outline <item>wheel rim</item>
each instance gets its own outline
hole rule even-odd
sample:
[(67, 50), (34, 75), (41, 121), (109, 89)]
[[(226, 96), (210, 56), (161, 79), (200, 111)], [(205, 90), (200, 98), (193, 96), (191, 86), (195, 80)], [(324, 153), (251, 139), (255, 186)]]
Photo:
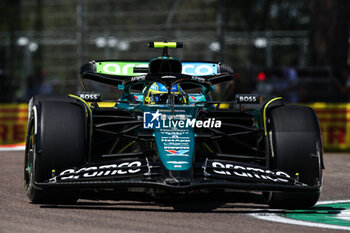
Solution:
[(27, 190), (29, 187), (31, 182), (33, 169), (33, 164), (34, 144), (34, 128), (32, 123), (31, 121), (30, 126), (27, 140), (25, 154), (24, 171), (25, 189)]

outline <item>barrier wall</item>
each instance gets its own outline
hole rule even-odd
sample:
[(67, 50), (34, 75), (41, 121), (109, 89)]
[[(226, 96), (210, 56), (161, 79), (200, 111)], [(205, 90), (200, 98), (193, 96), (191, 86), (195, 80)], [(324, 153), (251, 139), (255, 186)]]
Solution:
[(319, 103), (315, 103), (307, 105), (313, 108), (317, 115), (318, 116), (322, 132), (324, 149), (327, 151), (350, 151), (350, 104), (345, 103), (341, 104)]
[[(307, 104), (314, 109), (319, 118), (323, 136), (324, 149), (327, 151), (350, 151), (350, 104), (312, 103), (314, 104)], [(28, 112), (28, 104), (0, 104), (0, 145), (9, 145), (13, 144), (24, 143), (27, 128)]]
[(26, 135), (27, 128), (28, 114), (28, 104), (0, 104), (0, 145), (4, 145), (17, 144), (24, 143)]

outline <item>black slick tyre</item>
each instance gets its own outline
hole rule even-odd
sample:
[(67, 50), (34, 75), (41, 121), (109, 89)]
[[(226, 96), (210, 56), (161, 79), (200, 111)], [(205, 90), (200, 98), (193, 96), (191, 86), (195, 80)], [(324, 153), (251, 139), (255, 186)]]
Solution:
[(322, 181), (323, 155), (321, 134), (318, 120), (315, 113), (311, 108), (303, 106), (283, 106), (272, 109), (269, 118), (268, 129), (271, 153), (270, 164), (271, 169), (277, 169), (287, 172), (292, 175), (298, 176), (299, 181), (310, 186), (320, 187), (316, 191), (306, 192), (270, 192), (265, 194), (268, 204), (274, 208), (299, 209), (309, 208), (316, 204), (320, 195), (320, 189)]
[(53, 171), (59, 171), (63, 169), (80, 166), (84, 163), (85, 156), (87, 152), (87, 121), (84, 109), (82, 106), (72, 101), (65, 101), (61, 99), (57, 101), (51, 99), (47, 101), (42, 99), (33, 103), (28, 124), (28, 130), (26, 143), (24, 171), (25, 187), (28, 198), (34, 203), (73, 203), (78, 199), (79, 193), (77, 190), (62, 190), (40, 189), (36, 187), (35, 183), (47, 182), (53, 175)]

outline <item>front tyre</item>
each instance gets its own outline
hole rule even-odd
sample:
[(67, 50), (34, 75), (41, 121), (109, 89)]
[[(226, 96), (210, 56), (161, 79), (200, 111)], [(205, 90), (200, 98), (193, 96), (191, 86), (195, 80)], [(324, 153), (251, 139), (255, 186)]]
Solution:
[[(322, 183), (322, 165), (323, 167), (322, 156), (323, 152), (320, 128), (316, 115), (311, 108), (303, 106), (282, 106), (271, 110), (269, 121), (269, 137), (271, 148), (271, 152), (270, 165), (271, 169), (276, 169), (288, 172), (289, 174), (298, 176), (300, 182), (307, 184), (309, 186), (315, 186), (320, 187)], [(319, 198), (320, 194), (320, 188), (317, 191), (307, 192), (268, 192), (265, 196), (269, 205), (274, 208), (301, 209), (309, 208), (315, 205)]]
[(52, 176), (53, 169), (57, 171), (71, 167), (83, 165), (87, 147), (87, 122), (85, 113), (82, 106), (72, 101), (46, 101), (42, 99), (35, 103), (31, 110), (30, 117), (28, 124), (28, 130), (26, 143), (24, 175), (25, 183), (25, 188), (28, 198), (34, 203), (73, 203), (78, 199), (79, 193), (77, 190), (55, 190), (39, 189), (35, 187), (34, 182), (47, 182)]

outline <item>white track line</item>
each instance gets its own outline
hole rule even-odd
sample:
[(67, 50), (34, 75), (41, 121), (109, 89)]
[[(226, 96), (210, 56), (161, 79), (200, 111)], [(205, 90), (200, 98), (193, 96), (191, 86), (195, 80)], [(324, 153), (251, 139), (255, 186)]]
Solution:
[[(292, 219), (284, 217), (282, 217), (276, 214), (272, 213), (253, 213), (248, 215), (258, 219), (262, 220), (275, 222), (303, 226), (304, 226), (333, 229), (350, 231), (350, 227), (337, 225), (326, 224), (322, 223), (310, 222), (299, 220)], [(318, 202), (317, 205), (328, 204), (342, 203), (346, 202), (350, 202), (350, 200), (336, 200), (334, 201), (326, 201)]]
[(22, 146), (10, 146), (8, 147), (4, 146), (0, 146), (0, 151), (23, 151), (25, 150), (25, 146), (21, 145)]

